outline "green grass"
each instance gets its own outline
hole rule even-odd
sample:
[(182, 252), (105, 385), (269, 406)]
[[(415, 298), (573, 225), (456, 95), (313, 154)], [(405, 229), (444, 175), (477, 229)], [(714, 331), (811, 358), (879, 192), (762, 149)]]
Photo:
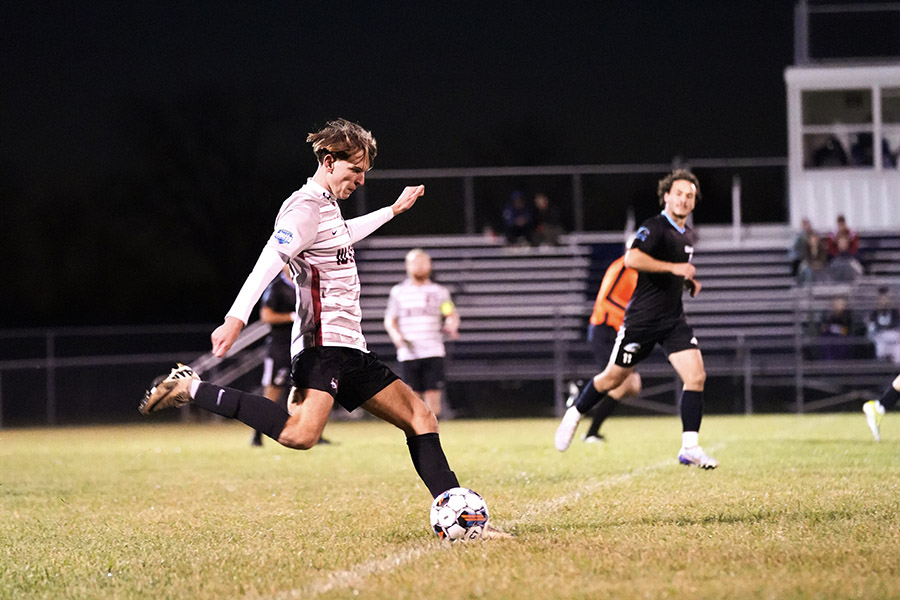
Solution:
[(565, 455), (552, 449), (555, 420), (449, 421), (441, 425), (444, 448), (462, 483), (486, 496), (494, 523), (516, 535), (515, 539), (452, 545), (437, 541), (427, 527), (429, 495), (413, 471), (401, 432), (376, 421), (330, 423), (325, 433), (336, 443), (303, 453), (268, 443), (261, 450), (249, 447), (250, 430), (237, 423), (165, 424), (113, 427), (0, 430), (0, 598), (388, 598), (900, 598), (900, 435), (888, 414), (882, 444), (874, 444), (860, 414), (802, 416), (706, 417), (701, 441), (722, 465), (712, 472), (677, 465), (681, 423), (672, 417), (614, 418), (605, 427), (608, 444), (586, 445), (576, 441)]

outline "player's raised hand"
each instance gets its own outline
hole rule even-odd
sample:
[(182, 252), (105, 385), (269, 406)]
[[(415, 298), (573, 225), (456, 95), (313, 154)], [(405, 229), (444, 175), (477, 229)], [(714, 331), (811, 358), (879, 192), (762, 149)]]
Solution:
[(228, 316), (223, 324), (216, 328), (211, 335), (212, 347), (213, 354), (218, 357), (224, 357), (238, 337), (244, 325), (242, 321), (234, 317)]
[(425, 188), (423, 184), (418, 186), (406, 186), (403, 191), (392, 206), (392, 209), (395, 216), (410, 209), (415, 203), (418, 198), (424, 195)]

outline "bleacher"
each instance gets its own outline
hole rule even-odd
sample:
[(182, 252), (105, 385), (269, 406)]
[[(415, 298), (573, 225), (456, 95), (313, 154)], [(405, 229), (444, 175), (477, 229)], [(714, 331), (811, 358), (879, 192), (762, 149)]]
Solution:
[[(460, 340), (448, 343), (448, 381), (553, 380), (559, 409), (566, 380), (586, 378), (598, 371), (585, 340), (587, 322), (605, 266), (623, 249), (624, 234), (583, 233), (564, 236), (559, 246), (540, 248), (507, 247), (501, 242), (480, 236), (372, 237), (357, 245), (356, 254), (362, 285), (363, 327), (370, 347), (390, 363), (396, 354), (381, 323), (390, 287), (404, 278), (404, 256), (411, 247), (422, 247), (432, 256), (435, 279), (450, 289), (462, 317)], [(829, 363), (804, 358), (804, 348), (817, 343), (805, 335), (810, 314), (826, 311), (833, 295), (850, 296), (858, 309), (868, 306), (878, 285), (900, 286), (900, 235), (864, 235), (862, 246), (869, 273), (858, 284), (797, 287), (786, 252), (793, 235), (785, 225), (747, 229), (745, 239), (733, 240), (729, 229), (701, 228), (694, 261), (704, 288), (698, 298), (685, 298), (685, 309), (703, 348), (708, 377), (743, 378), (742, 405), (750, 411), (754, 386), (783, 386), (797, 388), (797, 409), (823, 407), (854, 399), (846, 389), (852, 386), (881, 386), (895, 367), (872, 360)], [(662, 380), (660, 385), (645, 388), (643, 405), (671, 413), (671, 402), (655, 403), (647, 398), (672, 390), (678, 385), (661, 352), (640, 366), (645, 381)], [(813, 392), (805, 402), (804, 392)]]

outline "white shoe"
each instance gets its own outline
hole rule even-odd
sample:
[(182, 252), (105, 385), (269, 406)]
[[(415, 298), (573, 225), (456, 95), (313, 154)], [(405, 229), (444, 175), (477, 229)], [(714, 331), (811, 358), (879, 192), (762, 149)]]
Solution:
[(561, 422), (556, 431), (555, 436), (555, 448), (561, 452), (567, 450), (571, 443), (578, 425), (582, 416), (574, 405), (565, 412)]
[(586, 435), (582, 438), (584, 443), (593, 444), (599, 444), (605, 442), (605, 438), (601, 433), (596, 435)]
[(864, 403), (863, 407), (863, 411), (866, 417), (866, 421), (873, 435), (876, 442), (880, 442), (880, 425), (882, 417), (885, 413), (885, 409), (879, 400), (872, 400)]
[(580, 394), (580, 390), (581, 382), (570, 381), (568, 384), (568, 396), (565, 405), (568, 408), (572, 407)]
[(718, 466), (718, 462), (713, 458), (705, 454), (701, 446), (694, 446), (688, 448), (682, 447), (678, 455), (678, 459), (680, 463), (688, 466), (695, 465), (704, 469), (714, 469)]

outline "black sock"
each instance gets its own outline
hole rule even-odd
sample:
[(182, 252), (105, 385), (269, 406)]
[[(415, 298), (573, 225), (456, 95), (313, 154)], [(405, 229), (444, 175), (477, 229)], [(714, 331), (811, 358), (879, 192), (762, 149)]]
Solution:
[(574, 405), (578, 411), (583, 415), (590, 411), (595, 406), (605, 397), (606, 393), (598, 393), (593, 384), (593, 380), (589, 380), (582, 390)]
[(437, 496), (446, 490), (460, 486), (457, 477), (450, 468), (441, 446), (438, 433), (428, 433), (407, 437), (407, 442), (414, 467), (433, 497)]
[(596, 407), (593, 414), (593, 419), (586, 434), (587, 437), (594, 436), (599, 436), (599, 431), (602, 424), (618, 405), (618, 401), (610, 396), (605, 395)]
[(702, 419), (703, 407), (703, 391), (695, 391), (683, 390), (681, 398), (681, 416), (683, 427), (683, 431), (699, 432)]
[(199, 385), (192, 404), (219, 415), (236, 419), (277, 441), (290, 415), (286, 410), (263, 396), (252, 395), (234, 389), (203, 382)]
[(900, 392), (899, 392), (893, 388), (893, 385), (889, 385), (882, 396), (879, 401), (886, 410), (892, 409), (897, 403), (900, 398)]

